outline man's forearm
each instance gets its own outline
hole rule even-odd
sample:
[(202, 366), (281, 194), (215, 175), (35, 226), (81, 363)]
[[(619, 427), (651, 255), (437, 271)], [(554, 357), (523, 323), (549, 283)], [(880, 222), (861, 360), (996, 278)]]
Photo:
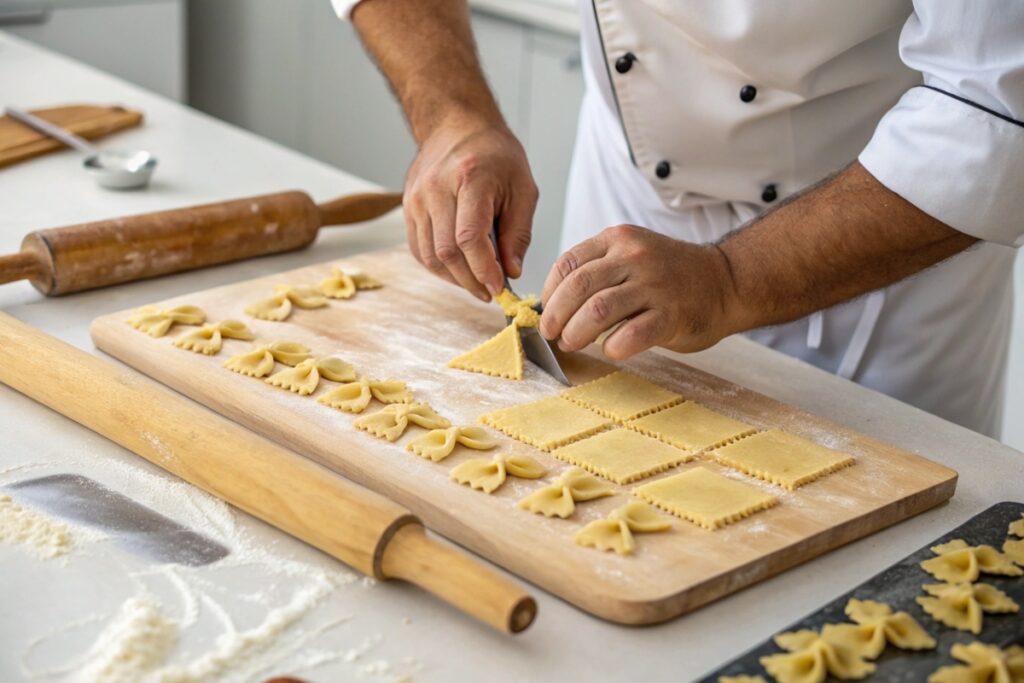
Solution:
[(738, 331), (787, 322), (902, 280), (964, 250), (977, 241), (929, 216), (886, 188), (856, 162), (843, 172), (788, 202), (723, 240), (718, 246), (731, 276), (733, 292), (729, 328)]
[(354, 10), (352, 19), (365, 45), (389, 81), (405, 112), (415, 139), (421, 143), (443, 122), (460, 123), (479, 121), (488, 125), (505, 124), (480, 68), (470, 25), (467, 0), (363, 0)]

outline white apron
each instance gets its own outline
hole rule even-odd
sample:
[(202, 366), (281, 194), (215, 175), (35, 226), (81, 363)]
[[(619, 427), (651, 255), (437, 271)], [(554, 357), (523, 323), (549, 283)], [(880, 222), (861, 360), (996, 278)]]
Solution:
[[(716, 240), (782, 198), (847, 165), (864, 148), (880, 119), (921, 76), (903, 65), (897, 50), (900, 29), (912, 10), (909, 2), (874, 0), (851, 3), (789, 0), (785, 3), (748, 1), (581, 0), (584, 71), (587, 86), (570, 177), (562, 242), (563, 250), (619, 222), (637, 224), (678, 239), (699, 242)], [(754, 340), (980, 432), (996, 436), (1000, 425), (1012, 301), (1013, 248), (984, 243), (907, 281), (792, 323), (747, 333)]]

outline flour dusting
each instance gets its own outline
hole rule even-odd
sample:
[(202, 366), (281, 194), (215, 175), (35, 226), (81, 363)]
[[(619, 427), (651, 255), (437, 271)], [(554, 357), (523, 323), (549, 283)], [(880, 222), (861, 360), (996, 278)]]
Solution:
[(72, 536), (68, 525), (29, 508), (22, 507), (13, 501), (10, 496), (0, 494), (0, 542), (19, 546), (41, 559), (51, 559), (68, 553), (73, 547)]
[(178, 630), (175, 624), (163, 616), (159, 603), (149, 596), (142, 595), (130, 598), (123, 604), (119, 613), (101, 633), (91, 651), (86, 664), (75, 679), (84, 683), (117, 683), (142, 680), (146, 673), (165, 659), (178, 638)]

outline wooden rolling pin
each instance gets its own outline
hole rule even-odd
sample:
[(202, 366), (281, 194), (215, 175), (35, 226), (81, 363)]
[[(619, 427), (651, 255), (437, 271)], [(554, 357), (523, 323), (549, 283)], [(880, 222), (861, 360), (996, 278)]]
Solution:
[(30, 232), (23, 240), (21, 253), (0, 257), (0, 284), (27, 279), (43, 294), (54, 296), (302, 248), (312, 243), (321, 227), (355, 223), (378, 217), (401, 204), (401, 193), (365, 193), (346, 196), (318, 205), (303, 191), (291, 191)]
[(537, 612), (536, 602), (523, 589), (473, 557), (426, 533), (422, 523), (405, 508), (236, 424), (141, 375), (83, 352), (0, 312), (0, 381), (130, 450), (158, 466), (377, 579), (401, 578), (424, 588), (467, 613), (504, 632), (517, 633), (530, 626)]

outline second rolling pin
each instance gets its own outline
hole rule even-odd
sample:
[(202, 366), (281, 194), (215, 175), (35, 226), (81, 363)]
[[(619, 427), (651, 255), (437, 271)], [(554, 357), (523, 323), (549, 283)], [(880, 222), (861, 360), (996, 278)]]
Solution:
[(0, 284), (27, 278), (43, 294), (55, 296), (302, 248), (312, 243), (321, 227), (357, 223), (383, 215), (401, 204), (402, 193), (373, 192), (345, 196), (318, 205), (303, 191), (291, 191), (36, 231), (25, 236), (20, 253), (0, 257)]

